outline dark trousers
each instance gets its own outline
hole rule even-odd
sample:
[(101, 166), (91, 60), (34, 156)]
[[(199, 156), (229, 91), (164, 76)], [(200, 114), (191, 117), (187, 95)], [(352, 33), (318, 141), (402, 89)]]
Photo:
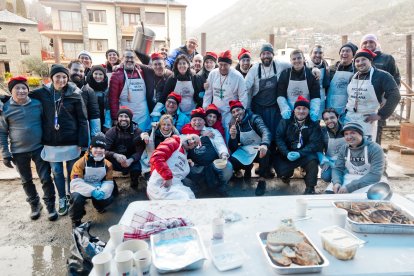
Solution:
[(85, 208), (86, 200), (91, 198), (93, 206), (98, 210), (102, 210), (108, 206), (113, 202), (113, 196), (112, 194), (109, 198), (102, 200), (96, 200), (95, 198), (91, 197), (86, 197), (77, 192), (71, 194), (70, 204), (69, 211), (69, 215), (73, 222), (74, 221), (81, 221), (81, 220), (86, 213)]
[(376, 143), (380, 145), (381, 145), (382, 133), (383, 129), (386, 125), (386, 120), (385, 120), (382, 119), (378, 121), (377, 130)]
[(248, 165), (244, 165), (237, 159), (231, 156), (230, 159), (231, 162), (235, 171), (242, 169), (245, 170), (251, 170), (254, 162), (260, 163), (259, 164), (259, 169), (258, 173), (260, 177), (265, 177), (268, 172), (269, 172), (270, 168), (270, 159), (271, 153), (269, 149), (266, 154), (263, 158), (259, 158), (259, 152), (257, 155), (254, 160), (252, 164)]
[(43, 199), (47, 207), (48, 206), (54, 206), (55, 202), (55, 188), (51, 176), (51, 169), (50, 164), (42, 159), (40, 155), (42, 148), (40, 148), (34, 151), (25, 153), (17, 153), (13, 154), (14, 161), (16, 165), (16, 169), (20, 175), (23, 188), (27, 197), (27, 202), (32, 205), (39, 204), (39, 197), (33, 180), (31, 166), (31, 159), (35, 164), (36, 170), (42, 184), (42, 189), (44, 194)]
[(299, 158), (299, 159), (294, 161), (290, 161), (279, 155), (275, 162), (275, 169), (278, 177), (285, 177), (289, 178), (293, 176), (295, 168), (299, 167), (303, 168), (306, 174), (304, 178), (304, 181), (307, 187), (312, 187), (316, 186), (317, 182), (318, 168), (318, 159), (310, 159), (306, 157)]
[(119, 171), (123, 174), (125, 175), (129, 173), (131, 178), (131, 181), (137, 180), (141, 173), (141, 165), (139, 160), (137, 161), (135, 161), (127, 168), (122, 167), (121, 164), (116, 161), (116, 159), (111, 157), (112, 158), (106, 158), (112, 163), (114, 171)]

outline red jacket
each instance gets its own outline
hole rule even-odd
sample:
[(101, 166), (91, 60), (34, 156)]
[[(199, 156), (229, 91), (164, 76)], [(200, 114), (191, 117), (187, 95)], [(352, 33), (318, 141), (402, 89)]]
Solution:
[[(151, 174), (155, 168), (164, 180), (168, 180), (173, 178), (173, 174), (168, 166), (167, 161), (172, 155), (180, 146), (180, 136), (174, 135), (171, 137), (166, 139), (165, 141), (161, 142), (154, 152), (150, 159), (151, 169)], [(180, 152), (184, 153), (184, 150), (181, 146)]]
[(191, 125), (191, 123), (188, 123), (184, 125), (181, 131), (182, 134), (196, 134), (200, 136), (201, 132), (202, 131), (195, 130)]

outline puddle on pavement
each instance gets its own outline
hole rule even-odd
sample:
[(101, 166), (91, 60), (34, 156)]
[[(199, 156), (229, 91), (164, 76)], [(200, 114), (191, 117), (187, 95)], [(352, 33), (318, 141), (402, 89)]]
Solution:
[(67, 275), (66, 264), (66, 259), (70, 254), (69, 249), (59, 247), (47, 246), (0, 246), (0, 274), (3, 275), (54, 275), (58, 276), (63, 275)]

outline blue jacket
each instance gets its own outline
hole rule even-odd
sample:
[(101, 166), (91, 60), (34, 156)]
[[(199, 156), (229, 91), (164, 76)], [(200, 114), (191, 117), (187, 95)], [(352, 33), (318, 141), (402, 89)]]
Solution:
[[(182, 127), (186, 124), (190, 122), (190, 121), (189, 117), (185, 114), (180, 111), (179, 106), (176, 113), (173, 117), (173, 123), (176, 129), (181, 133)], [(157, 108), (154, 108), (154, 110), (151, 114), (152, 123), (153, 122), (157, 122), (159, 121), (161, 116), (168, 113), (167, 112), (165, 106), (163, 106), (160, 112), (155, 110)]]
[(197, 50), (192, 53), (194, 54), (190, 54), (188, 53), (186, 45), (184, 45), (180, 47), (173, 50), (171, 54), (167, 57), (166, 62), (166, 66), (168, 69), (172, 69), (175, 61), (178, 56), (182, 54), (186, 56), (190, 61), (192, 61), (194, 56), (198, 54)]

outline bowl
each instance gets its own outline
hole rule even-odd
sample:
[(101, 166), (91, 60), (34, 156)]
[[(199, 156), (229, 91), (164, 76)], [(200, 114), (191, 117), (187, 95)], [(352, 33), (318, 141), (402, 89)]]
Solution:
[(126, 241), (117, 246), (115, 251), (117, 253), (121, 251), (129, 250), (133, 252), (134, 253), (141, 250), (148, 250), (149, 248), (147, 242), (140, 240), (130, 240)]
[(223, 159), (217, 159), (213, 161), (214, 166), (218, 169), (223, 169), (225, 168), (227, 164), (227, 160)]
[(390, 200), (393, 194), (393, 193), (389, 185), (390, 184), (388, 184), (384, 182), (379, 182), (371, 186), (367, 192), (367, 198), (373, 200)]

